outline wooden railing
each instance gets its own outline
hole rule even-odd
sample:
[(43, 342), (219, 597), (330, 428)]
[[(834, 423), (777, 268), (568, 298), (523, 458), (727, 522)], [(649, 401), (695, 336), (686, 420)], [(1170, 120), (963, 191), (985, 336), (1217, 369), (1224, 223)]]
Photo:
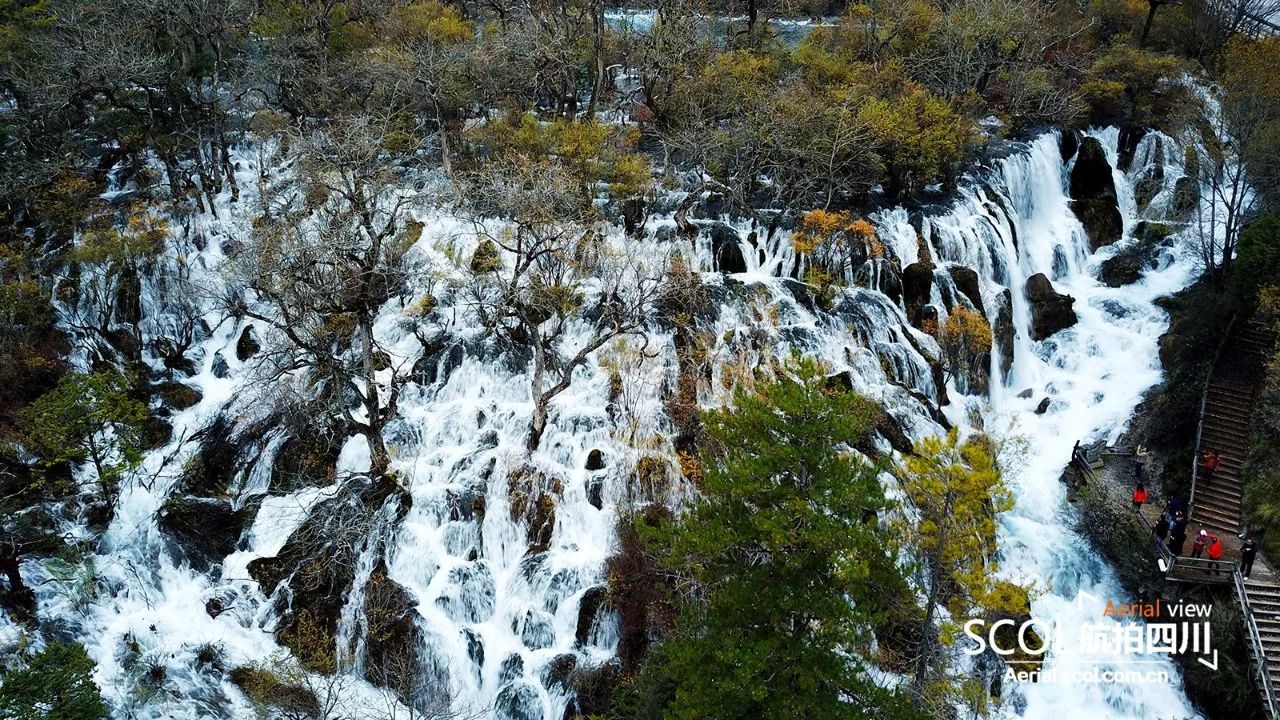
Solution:
[(1268, 662), (1265, 651), (1247, 594), (1242, 575), (1237, 567), (1233, 573), (1234, 585), (1238, 601), (1242, 610), (1246, 632), (1253, 654), (1254, 661), (1253, 665), (1259, 681), (1259, 689), (1264, 695), (1269, 718), (1278, 718), (1275, 693), (1268, 670)]
[(1192, 460), (1190, 493), (1188, 501), (1187, 514), (1188, 523), (1193, 519), (1195, 508), (1195, 498), (1200, 460), (1201, 446), (1208, 396), (1215, 368), (1229, 338), (1237, 319), (1236, 315), (1232, 314), (1216, 349), (1203, 385), (1196, 432), (1196, 436)]

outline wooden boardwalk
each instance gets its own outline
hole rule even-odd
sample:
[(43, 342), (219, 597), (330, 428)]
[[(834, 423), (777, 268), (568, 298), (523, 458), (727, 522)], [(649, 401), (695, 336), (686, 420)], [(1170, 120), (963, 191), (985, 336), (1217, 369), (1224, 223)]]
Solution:
[[(1262, 372), (1274, 338), (1266, 328), (1250, 322), (1228, 331), (1228, 339), (1217, 355), (1203, 398), (1192, 477), (1188, 537), (1202, 528), (1218, 536), (1224, 546), (1223, 561), (1211, 569), (1226, 574), (1227, 567), (1244, 616), (1247, 644), (1265, 709), (1271, 718), (1280, 718), (1280, 598), (1280, 578), (1264, 555), (1259, 552), (1248, 580), (1239, 571), (1239, 551), (1249, 531), (1242, 504), (1245, 480), (1242, 472), (1250, 444), (1252, 417)], [(1204, 568), (1180, 558), (1174, 560), (1166, 578), (1181, 582), (1203, 582)], [(1222, 461), (1219, 471), (1207, 478), (1199, 462), (1204, 452), (1218, 453)]]
[[(1230, 585), (1243, 611), (1246, 638), (1257, 687), (1267, 716), (1280, 720), (1280, 586), (1280, 576), (1260, 552), (1247, 579), (1240, 573), (1240, 549), (1249, 533), (1242, 505), (1245, 479), (1242, 472), (1248, 450), (1254, 404), (1266, 356), (1274, 341), (1269, 332), (1257, 325), (1249, 324), (1229, 330), (1203, 394), (1192, 478), (1186, 543), (1177, 557), (1164, 543), (1152, 542), (1168, 581), (1194, 585)], [(1111, 452), (1091, 457), (1082, 452), (1071, 463), (1077, 475), (1092, 481), (1096, 471), (1111, 463), (1128, 463), (1131, 469), (1118, 475), (1122, 484), (1134, 486), (1133, 453)], [(1191, 557), (1193, 539), (1202, 529), (1217, 536), (1225, 548), (1221, 560)], [(1211, 478), (1205, 479), (1199, 460), (1204, 452), (1218, 452), (1223, 465)], [(1163, 511), (1163, 503), (1149, 503), (1137, 514), (1144, 524), (1152, 528)]]

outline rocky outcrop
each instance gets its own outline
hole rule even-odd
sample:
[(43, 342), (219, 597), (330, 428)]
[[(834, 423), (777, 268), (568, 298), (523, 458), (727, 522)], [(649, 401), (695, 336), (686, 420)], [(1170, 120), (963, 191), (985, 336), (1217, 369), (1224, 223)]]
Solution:
[(1111, 167), (1101, 143), (1095, 138), (1086, 137), (1081, 142), (1070, 176), (1070, 195), (1072, 199), (1072, 209), (1084, 227), (1089, 239), (1091, 249), (1095, 250), (1119, 240), (1123, 232), (1123, 221), (1118, 204), (1118, 200)]
[(947, 269), (958, 291), (964, 295), (984, 318), (986, 314), (982, 297), (979, 278), (976, 271), (966, 266), (956, 265), (950, 265)]
[(919, 327), (923, 320), (923, 308), (929, 301), (931, 296), (935, 265), (928, 262), (917, 262), (909, 265), (903, 270), (901, 282), (904, 302), (908, 318), (913, 325)]
[[(276, 631), (279, 641), (292, 649), (301, 662), (310, 669), (321, 672), (331, 672), (333, 644), (340, 616), (354, 585), (358, 556), (369, 541), (377, 541), (385, 533), (385, 523), (397, 523), (410, 506), (412, 496), (391, 477), (356, 476), (348, 480), (336, 495), (318, 504), (304, 522), (295, 530), (275, 557), (255, 559), (248, 564), (248, 571), (267, 595), (275, 595), (280, 619)], [(388, 503), (394, 503), (394, 511), (389, 516), (382, 511)], [(289, 593), (274, 594), (283, 583), (287, 583)]]
[(365, 676), (370, 682), (396, 691), (402, 702), (411, 705), (415, 700), (411, 690), (419, 685), (418, 650), (423, 641), (423, 634), (417, 622), (418, 615), (416, 598), (407, 590), (389, 577), (385, 563), (381, 560), (371, 574), (364, 588), (364, 612), (367, 623), (365, 658)]
[(1006, 376), (1014, 361), (1015, 336), (1015, 330), (1012, 311), (1012, 295), (1010, 289), (1005, 289), (998, 297), (997, 301), (996, 318), (992, 328), (994, 350), (998, 356), (1001, 375)]
[(1101, 263), (1099, 278), (1110, 287), (1119, 287), (1137, 282), (1144, 270), (1152, 267), (1160, 248), (1171, 244), (1169, 239), (1174, 229), (1169, 226), (1159, 223), (1143, 221), (1135, 228), (1134, 235), (1135, 242)]
[(1078, 321), (1073, 305), (1075, 301), (1073, 297), (1056, 291), (1047, 277), (1042, 273), (1038, 273), (1027, 279), (1025, 290), (1030, 307), (1032, 317), (1031, 338), (1038, 341), (1042, 340), (1061, 330), (1075, 325)]
[(233, 551), (246, 526), (252, 521), (257, 508), (249, 506), (237, 510), (225, 499), (185, 496), (175, 496), (167, 499), (158, 513), (158, 526), (169, 537), (176, 541), (178, 555), (186, 558), (192, 568), (202, 572), (219, 563)]
[(732, 228), (721, 223), (713, 223), (709, 229), (712, 254), (713, 271), (723, 273), (743, 273), (747, 271), (747, 267), (737, 232)]

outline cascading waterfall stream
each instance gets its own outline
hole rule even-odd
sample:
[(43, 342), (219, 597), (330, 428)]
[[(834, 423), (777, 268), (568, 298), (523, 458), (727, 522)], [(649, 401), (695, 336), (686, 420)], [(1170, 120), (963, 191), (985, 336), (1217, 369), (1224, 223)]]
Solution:
[[(523, 720), (561, 718), (571, 700), (565, 669), (603, 663), (617, 648), (618, 619), (610, 610), (583, 612), (598, 602), (618, 510), (646, 500), (679, 501), (680, 486), (657, 498), (637, 492), (627, 478), (642, 455), (656, 455), (672, 467), (661, 388), (675, 377), (672, 337), (656, 330), (650, 339), (658, 357), (609, 347), (556, 399), (540, 451), (527, 458), (523, 449), (531, 408), (525, 369), (479, 345), (478, 332), (450, 329), (455, 338), (447, 350), (421, 360), (421, 381), (404, 389), (397, 419), (385, 430), (395, 469), (413, 501), (378, 557), (371, 537), (359, 555), (358, 585), (384, 560), (387, 575), (414, 597), (420, 672), (449, 690), (455, 709)], [(1027, 465), (1008, 478), (1019, 504), (1001, 521), (1000, 548), (1006, 575), (1037, 585), (1033, 615), (1068, 626), (1099, 622), (1104, 601), (1122, 593), (1109, 568), (1076, 532), (1059, 476), (1075, 440), (1115, 439), (1145, 390), (1160, 380), (1156, 343), (1168, 320), (1152, 301), (1193, 281), (1193, 259), (1172, 247), (1138, 284), (1111, 290), (1093, 279), (1097, 264), (1116, 248), (1090, 253), (1084, 232), (1071, 211), (1058, 135), (1049, 132), (961, 188), (950, 207), (917, 220), (900, 208), (871, 216), (888, 251), (905, 267), (927, 252), (936, 264), (930, 301), (945, 316), (947, 301), (972, 307), (947, 270), (953, 264), (977, 271), (984, 309), (994, 324), (1005, 288), (1010, 290), (1015, 353), (1007, 373), (993, 356), (990, 402), (949, 389), (951, 403), (940, 410), (953, 424), (968, 425), (975, 414), (991, 427), (1010, 421), (1031, 442)], [(270, 433), (257, 439), (231, 490), (238, 508), (256, 502), (256, 515), (233, 552), (211, 573), (194, 571), (180, 560), (154, 520), (195, 443), (175, 441), (153, 453), (125, 489), (96, 559), (102, 592), (86, 603), (56, 583), (40, 587), (41, 614), (74, 627), (98, 664), (97, 678), (119, 718), (255, 717), (253, 709), (227, 679), (194, 671), (200, 644), (218, 643), (228, 668), (277, 654), (274, 606), (248, 574), (250, 560), (275, 557), (313, 509), (339, 492), (336, 485), (269, 495), (271, 468), (285, 437)], [(734, 364), (747, 367), (797, 348), (847, 375), (853, 388), (881, 402), (912, 439), (943, 432), (935, 404), (941, 394), (924, 353), (938, 356), (937, 341), (909, 325), (902, 302), (874, 289), (852, 288), (839, 295), (835, 312), (819, 312), (800, 283), (778, 278), (796, 262), (785, 232), (755, 248), (744, 225), (737, 232), (748, 272), (734, 276), (704, 275), (717, 306), (712, 387), (723, 388)], [(1173, 664), (1164, 662), (1172, 684), (1020, 685), (996, 712), (1030, 718), (1076, 717), (1141, 719), (1194, 717)], [(252, 367), (234, 357), (243, 324), (223, 317), (210, 299), (192, 353), (198, 372), (187, 381), (205, 394), (199, 404), (172, 417), (175, 439), (189, 438), (221, 413), (265, 412), (250, 392)], [(226, 204), (197, 223), (202, 249), (175, 240), (143, 286), (144, 341), (161, 336), (174, 325), (173, 277), (215, 292), (224, 285), (222, 241), (249, 237), (248, 221)], [(1058, 289), (1075, 296), (1079, 323), (1039, 343), (1030, 338), (1031, 312), (1022, 287), (1035, 272), (1047, 275)], [(1147, 163), (1164, 163), (1164, 186), (1149, 208), (1165, 207), (1179, 173), (1172, 141), (1152, 133), (1141, 142), (1130, 173), (1114, 172), (1127, 232), (1139, 218), (1132, 185)], [(391, 352), (412, 360), (423, 352), (392, 302), (380, 315), (376, 332)], [(438, 241), (466, 234), (463, 222), (430, 215), (416, 253), (439, 254)], [(339, 638), (353, 651), (362, 648), (361, 588), (355, 588), (341, 618)], [(543, 495), (553, 498), (553, 528), (531, 552), (528, 519)], [(146, 662), (168, 668), (165, 693), (143, 698), (133, 689)], [(339, 475), (367, 469), (368, 449), (357, 436), (340, 453)], [(662, 240), (671, 217), (650, 219), (646, 252), (660, 258), (675, 247)], [(611, 369), (625, 368), (624, 412), (610, 413)], [(249, 208), (259, 173), (254, 155), (238, 159)], [(711, 270), (712, 250), (703, 232), (692, 255), (697, 267)], [(1048, 662), (1051, 668), (1089, 660), (1067, 645)], [(1118, 133), (1096, 132), (1114, 163)], [(870, 276), (880, 286), (888, 267), (878, 262)], [(44, 570), (30, 562), (25, 570), (38, 583)], [(1042, 416), (1032, 411), (1047, 396), (1051, 404)], [(205, 607), (213, 598), (223, 610), (214, 617)], [(724, 401), (720, 391), (703, 395), (706, 402)]]

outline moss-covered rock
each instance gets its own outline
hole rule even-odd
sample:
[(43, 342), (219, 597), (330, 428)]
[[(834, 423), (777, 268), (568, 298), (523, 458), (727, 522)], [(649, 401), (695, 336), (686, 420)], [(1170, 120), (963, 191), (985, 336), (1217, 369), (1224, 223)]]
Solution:
[(315, 717), (319, 715), (320, 707), (314, 693), (302, 685), (288, 681), (275, 672), (264, 667), (252, 666), (241, 666), (232, 669), (228, 676), (229, 680), (243, 691), (255, 704), (278, 708), (290, 716)]
[(173, 381), (167, 381), (153, 385), (152, 390), (159, 400), (164, 408), (179, 411), (189, 408), (199, 403), (202, 398), (202, 392), (184, 383)]
[(1168, 238), (1174, 231), (1173, 227), (1163, 224), (1143, 221), (1134, 230), (1135, 242), (1102, 263), (1099, 274), (1100, 279), (1110, 287), (1119, 287), (1137, 282), (1144, 270), (1152, 267), (1159, 248), (1168, 244)]
[(1042, 273), (1038, 273), (1028, 278), (1025, 289), (1030, 306), (1032, 317), (1031, 337), (1035, 340), (1042, 340), (1061, 330), (1075, 325), (1079, 320), (1073, 309), (1075, 300), (1072, 296), (1063, 294), (1056, 291), (1047, 277)]
[(380, 561), (373, 571), (364, 589), (365, 601), (364, 610), (367, 622), (365, 669), (366, 680), (396, 691), (403, 703), (410, 704), (414, 702), (412, 689), (418, 684), (418, 649), (423, 641), (423, 634), (418, 624), (417, 600), (409, 591), (389, 577), (385, 563)]
[(1123, 233), (1123, 221), (1121, 216), (1111, 167), (1101, 143), (1094, 137), (1085, 137), (1081, 142), (1070, 175), (1070, 195), (1072, 199), (1072, 209), (1084, 227), (1093, 250), (1118, 241)]
[[(303, 665), (316, 672), (333, 672), (332, 648), (340, 615), (354, 584), (357, 557), (369, 537), (379, 537), (381, 523), (398, 522), (411, 505), (411, 495), (390, 476), (373, 477), (357, 476), (348, 480), (336, 495), (318, 504), (304, 522), (295, 530), (275, 557), (254, 559), (248, 566), (249, 573), (260, 585), (264, 593), (271, 594), (283, 583), (288, 583), (289, 601), (280, 605), (281, 619), (277, 626), (277, 638), (292, 650)], [(395, 503), (395, 511), (389, 519), (382, 509), (389, 503)]]
[(549, 546), (555, 528), (557, 503), (563, 492), (563, 483), (558, 479), (549, 477), (536, 467), (526, 464), (511, 471), (508, 476), (508, 492), (511, 519), (516, 522), (522, 522), (526, 525), (529, 555), (545, 551)]
[(158, 514), (158, 525), (169, 537), (176, 541), (180, 554), (188, 560), (193, 568), (202, 571), (218, 563), (233, 551), (246, 526), (252, 521), (256, 507), (246, 507), (236, 510), (229, 501), (221, 499), (185, 496), (170, 496), (162, 506)]

